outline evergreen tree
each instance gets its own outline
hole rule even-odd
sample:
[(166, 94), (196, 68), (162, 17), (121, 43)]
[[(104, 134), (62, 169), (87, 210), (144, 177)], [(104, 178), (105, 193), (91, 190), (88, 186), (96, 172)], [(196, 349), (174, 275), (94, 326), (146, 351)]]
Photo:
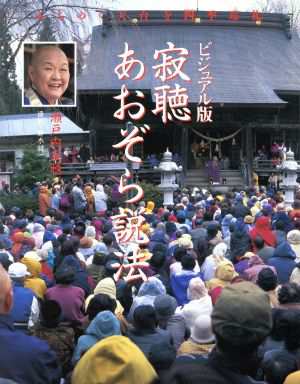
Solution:
[(12, 39), (6, 27), (7, 23), (6, 22), (5, 14), (3, 12), (0, 16), (0, 85), (1, 83), (0, 92), (0, 114), (7, 114), (19, 112), (21, 109), (21, 93), (16, 81), (16, 73), (15, 62), (12, 51), (11, 44)]
[(45, 156), (40, 154), (37, 150), (36, 146), (29, 146), (24, 149), (23, 157), (21, 163), (21, 169), (18, 170), (15, 179), (15, 183), (18, 183), (21, 187), (25, 186), (31, 188), (32, 188), (35, 183), (43, 181), (51, 177), (49, 160)]

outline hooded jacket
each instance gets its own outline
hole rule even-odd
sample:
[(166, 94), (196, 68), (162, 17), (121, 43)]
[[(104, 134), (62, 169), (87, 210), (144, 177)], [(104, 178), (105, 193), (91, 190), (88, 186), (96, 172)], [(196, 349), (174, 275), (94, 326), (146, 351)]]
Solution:
[(48, 188), (44, 186), (41, 186), (39, 192), (39, 211), (42, 216), (45, 216), (47, 213), (47, 209), (50, 208), (51, 204), (51, 201), (49, 193)]
[(243, 225), (237, 225), (235, 230), (234, 231), (231, 235), (230, 242), (230, 257), (233, 262), (238, 258), (242, 256), (251, 249), (251, 241), (249, 235), (246, 231)]
[(283, 284), (288, 282), (291, 274), (296, 265), (295, 259), (296, 257), (295, 253), (288, 242), (283, 242), (276, 248), (273, 257), (268, 260), (268, 265), (274, 266), (277, 272), (278, 278), (278, 284)]
[(248, 267), (243, 273), (243, 277), (247, 280), (256, 283), (258, 275), (260, 271), (266, 268), (271, 268), (274, 273), (277, 274), (275, 268), (271, 266), (266, 265), (263, 261), (258, 255), (254, 255), (249, 259), (248, 263)]
[(269, 217), (265, 216), (260, 216), (256, 221), (255, 226), (249, 233), (252, 240), (253, 240), (258, 236), (259, 236), (264, 240), (265, 244), (269, 246), (274, 247), (276, 246), (276, 238), (274, 234), (270, 228), (270, 221)]
[(25, 233), (20, 231), (16, 231), (12, 236), (13, 245), (12, 248), (11, 252), (14, 257), (14, 260), (17, 261), (28, 251), (33, 249), (35, 245), (35, 242), (33, 238)]
[(143, 283), (140, 287), (137, 295), (134, 299), (128, 315), (128, 319), (131, 323), (133, 320), (133, 314), (135, 310), (138, 306), (145, 305), (149, 305), (154, 306), (154, 301), (157, 296), (161, 295), (166, 294), (166, 289), (162, 282), (158, 278), (154, 277), (150, 277), (148, 281)]
[(109, 311), (103, 311), (98, 313), (96, 317), (92, 321), (86, 330), (84, 335), (79, 338), (73, 355), (72, 362), (75, 365), (79, 360), (83, 354), (95, 344), (99, 341), (107, 337), (121, 334), (120, 324), (117, 318)]
[(126, 384), (131, 383), (148, 384), (152, 384), (157, 377), (157, 375), (153, 368), (139, 348), (126, 337), (120, 336), (111, 336), (95, 344), (90, 350), (85, 353), (76, 366), (72, 376), (72, 384)]
[(41, 264), (39, 261), (29, 258), (25, 257), (21, 259), (21, 262), (26, 265), (27, 269), (30, 274), (25, 280), (24, 287), (32, 290), (38, 298), (43, 299), (47, 288), (45, 281), (40, 278), (41, 270)]

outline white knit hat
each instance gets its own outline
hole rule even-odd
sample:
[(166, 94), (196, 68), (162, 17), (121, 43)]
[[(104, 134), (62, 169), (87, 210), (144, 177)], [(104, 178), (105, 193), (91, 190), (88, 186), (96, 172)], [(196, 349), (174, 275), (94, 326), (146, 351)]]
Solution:
[(206, 344), (214, 342), (215, 338), (213, 333), (212, 331), (212, 327), (211, 316), (207, 315), (201, 315), (199, 316), (198, 316), (194, 324), (191, 329), (191, 338), (195, 343), (202, 344)]

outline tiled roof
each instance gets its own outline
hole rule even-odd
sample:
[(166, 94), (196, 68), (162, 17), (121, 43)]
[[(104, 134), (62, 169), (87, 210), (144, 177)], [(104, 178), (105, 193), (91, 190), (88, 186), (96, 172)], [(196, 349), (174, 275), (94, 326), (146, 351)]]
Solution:
[[(193, 80), (189, 83), (179, 79), (168, 85), (179, 84), (188, 89), (189, 98), (190, 102), (199, 102), (199, 86), (197, 82), (200, 77), (198, 67), (200, 42), (205, 44), (212, 40), (212, 45), (210, 49), (211, 57), (209, 69), (213, 78), (213, 82), (208, 89), (208, 95), (212, 98), (214, 103), (250, 104), (285, 104), (274, 91), (300, 92), (300, 38), (295, 34), (290, 40), (283, 27), (275, 23), (264, 24), (252, 26), (247, 23), (208, 25), (181, 23), (168, 24), (164, 23), (138, 25), (112, 23), (109, 27), (104, 24), (93, 29), (91, 49), (86, 69), (78, 80), (78, 89), (81, 93), (92, 91), (111, 91), (120, 92), (121, 85), (125, 83), (129, 89), (149, 90), (153, 96), (156, 86), (162, 85), (161, 81), (155, 78), (152, 66), (159, 63), (153, 59), (154, 50), (167, 48), (167, 42), (173, 42), (175, 46), (188, 49), (190, 55), (184, 67), (184, 71)], [(146, 77), (139, 81), (119, 81), (113, 70), (121, 59), (117, 56), (124, 51), (124, 42), (129, 43), (129, 48), (135, 51), (134, 57), (143, 61), (147, 69)], [(277, 19), (284, 16), (277, 14)]]
[[(52, 129), (51, 124), (51, 113), (44, 113), (40, 120), (40, 125), (38, 122), (37, 112), (36, 114), (26, 114), (8, 115), (4, 115), (0, 116), (0, 137), (21, 136), (27, 136), (38, 135), (40, 131), (40, 133), (44, 135), (50, 135)], [(66, 116), (62, 115), (61, 130), (60, 134), (67, 134), (86, 133), (74, 123)]]

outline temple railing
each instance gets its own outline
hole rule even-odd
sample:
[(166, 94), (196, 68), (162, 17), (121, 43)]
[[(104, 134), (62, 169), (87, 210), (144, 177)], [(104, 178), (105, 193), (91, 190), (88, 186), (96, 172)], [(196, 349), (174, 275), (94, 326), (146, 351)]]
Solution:
[[(276, 174), (282, 173), (282, 170), (277, 166), (281, 164), (279, 162), (275, 162), (271, 160), (254, 160), (253, 163), (253, 171), (255, 171), (258, 175), (263, 176), (269, 176), (273, 173), (278, 173)], [(300, 161), (296, 160), (298, 164), (299, 167), (300, 165)], [(300, 175), (300, 169), (296, 172)]]
[[(62, 163), (62, 176), (72, 176), (77, 174), (81, 175), (100, 176), (115, 176), (119, 177), (123, 174), (126, 167), (126, 163), (117, 161), (113, 162), (110, 161), (106, 162), (84, 163)], [(135, 176), (137, 176), (142, 179), (155, 182), (159, 181), (160, 177), (160, 173), (158, 169), (154, 168), (149, 161), (144, 161), (142, 165), (139, 166), (135, 163), (132, 164), (132, 170)]]

